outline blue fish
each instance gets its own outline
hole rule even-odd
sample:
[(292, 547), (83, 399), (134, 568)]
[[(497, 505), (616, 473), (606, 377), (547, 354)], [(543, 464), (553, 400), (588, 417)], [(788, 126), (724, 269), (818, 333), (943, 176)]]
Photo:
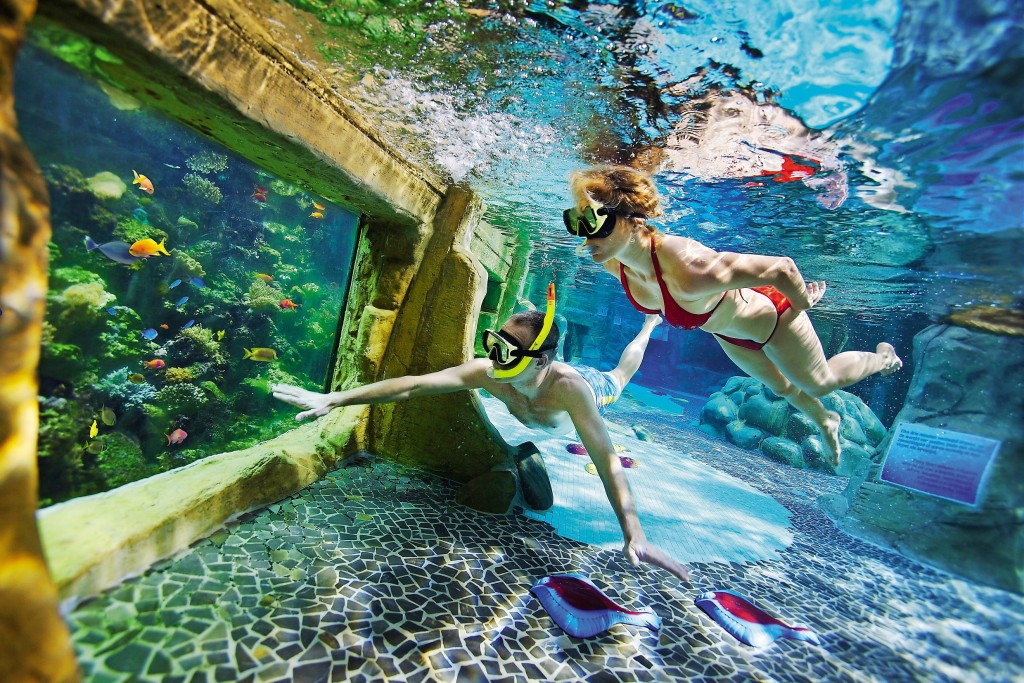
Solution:
[(158, 334), (157, 330), (152, 328), (148, 328), (142, 332), (142, 337), (147, 340), (152, 340), (156, 338)]
[(190, 277), (190, 281), (195, 287), (199, 288), (203, 288), (206, 286), (204, 280), (199, 277)]
[(148, 224), (148, 214), (143, 208), (139, 207), (133, 211), (133, 216), (140, 221)]
[(105, 312), (112, 316), (117, 314), (117, 312), (115, 307), (111, 307), (106, 309), (105, 308)]
[(192, 327), (195, 323), (196, 322), (193, 318), (183, 325), (180, 329), (188, 329)]
[(135, 263), (141, 259), (129, 253), (130, 246), (126, 243), (121, 241), (113, 241), (105, 243), (101, 245), (96, 243), (90, 236), (85, 237), (85, 244), (87, 251), (99, 250), (103, 255), (116, 262), (130, 265)]
[(176, 302), (175, 306), (179, 307), (186, 303), (189, 299), (189, 297), (188, 296), (184, 296)]
[(172, 289), (176, 287), (180, 284), (181, 284), (181, 280), (180, 279), (176, 279), (168, 285), (168, 289)]

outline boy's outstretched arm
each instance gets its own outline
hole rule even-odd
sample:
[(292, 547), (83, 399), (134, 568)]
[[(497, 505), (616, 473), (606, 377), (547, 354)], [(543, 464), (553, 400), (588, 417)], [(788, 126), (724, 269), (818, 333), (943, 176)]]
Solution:
[(633, 497), (623, 469), (617, 456), (605, 425), (587, 389), (583, 386), (581, 392), (574, 391), (567, 398), (567, 410), (582, 441), (597, 469), (609, 501), (618, 519), (625, 541), (623, 553), (632, 566), (638, 566), (641, 561), (663, 568), (684, 581), (690, 581), (689, 568), (647, 541), (636, 512)]
[(271, 389), (275, 398), (302, 409), (295, 417), (299, 421), (324, 415), (333, 408), (354, 405), (386, 403), (482, 387), (486, 381), (486, 370), (492, 365), (488, 359), (475, 359), (459, 365), (436, 372), (418, 376), (410, 375), (389, 379), (338, 392), (320, 393), (285, 384), (272, 385)]

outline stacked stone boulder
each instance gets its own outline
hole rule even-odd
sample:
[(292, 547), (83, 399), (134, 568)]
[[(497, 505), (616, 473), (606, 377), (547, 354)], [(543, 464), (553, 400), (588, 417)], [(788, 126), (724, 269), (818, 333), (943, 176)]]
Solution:
[[(913, 349), (913, 378), (903, 407), (894, 420), (894, 426), (905, 423), (985, 437), (1002, 442), (975, 505), (967, 505), (882, 481), (880, 461), (853, 475), (844, 493), (820, 497), (819, 504), (842, 531), (967, 578), (1024, 595), (1024, 429), (1024, 330), (1010, 328), (1004, 335), (949, 325), (933, 325), (915, 335)], [(878, 449), (881, 454), (888, 451), (891, 434)]]
[(888, 431), (866, 404), (853, 394), (838, 389), (821, 399), (827, 408), (841, 414), (840, 441), (844, 451), (840, 468), (834, 468), (824, 456), (823, 445), (816, 426), (804, 415), (756, 379), (737, 375), (729, 379), (720, 391), (713, 393), (701, 411), (699, 428), (704, 432), (724, 439), (746, 450), (758, 450), (767, 457), (800, 468), (809, 468), (842, 475), (855, 471), (860, 464), (869, 462)]

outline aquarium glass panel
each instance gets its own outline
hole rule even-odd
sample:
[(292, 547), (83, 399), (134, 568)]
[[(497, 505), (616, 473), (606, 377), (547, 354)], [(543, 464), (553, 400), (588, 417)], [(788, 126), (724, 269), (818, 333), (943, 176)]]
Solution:
[(16, 97), (20, 129), (46, 179), (51, 199), (53, 232), (49, 268), (50, 281), (39, 373), (41, 418), (39, 448), (41, 505), (102, 491), (218, 453), (252, 445), (292, 425), (293, 412), (277, 410), (268, 388), (274, 382), (325, 386), (340, 314), (344, 306), (357, 238), (357, 216), (264, 171), (106, 84), (99, 84), (69, 64), (86, 51), (94, 58), (98, 49), (70, 38), (59, 44), (35, 35), (32, 43), (47, 42), (49, 51), (27, 44), (18, 59)]

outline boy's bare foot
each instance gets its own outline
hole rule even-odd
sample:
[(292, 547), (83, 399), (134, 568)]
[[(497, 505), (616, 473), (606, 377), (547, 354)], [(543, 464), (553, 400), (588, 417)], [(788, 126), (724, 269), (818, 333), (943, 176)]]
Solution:
[(903, 362), (897, 355), (893, 346), (885, 341), (877, 345), (876, 349), (876, 353), (884, 358), (885, 362), (883, 367), (879, 372), (882, 376), (887, 377), (891, 376), (901, 369)]
[(841, 448), (839, 440), (839, 429), (841, 421), (841, 415), (833, 411), (827, 411), (825, 421), (819, 425), (823, 445), (830, 463), (834, 467), (838, 467), (840, 462)]

